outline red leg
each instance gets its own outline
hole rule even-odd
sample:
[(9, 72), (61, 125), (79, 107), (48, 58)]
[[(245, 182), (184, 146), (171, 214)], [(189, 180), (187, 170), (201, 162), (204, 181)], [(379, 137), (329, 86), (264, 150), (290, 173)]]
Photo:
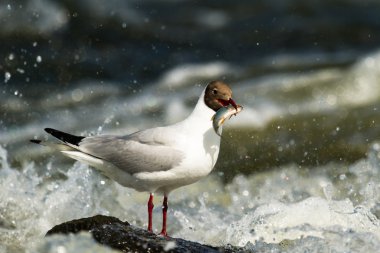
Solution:
[(154, 194), (150, 193), (148, 204), (148, 230), (149, 232), (153, 232), (152, 227), (152, 213), (154, 205), (153, 202), (153, 195)]
[(166, 225), (167, 218), (168, 202), (168, 198), (165, 194), (164, 197), (162, 208), (163, 219), (162, 222), (163, 220), (162, 226), (162, 230), (160, 234), (164, 236), (167, 236)]

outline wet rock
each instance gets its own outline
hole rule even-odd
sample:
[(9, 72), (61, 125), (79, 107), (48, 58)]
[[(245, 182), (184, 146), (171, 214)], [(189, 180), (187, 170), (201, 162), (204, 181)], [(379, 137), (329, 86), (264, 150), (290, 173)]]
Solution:
[(57, 225), (47, 232), (46, 236), (54, 234), (60, 234), (77, 233), (81, 231), (86, 231), (92, 234), (95, 240), (102, 244), (121, 251), (124, 252), (176, 252), (206, 252), (204, 253), (220, 252), (231, 253), (240, 251), (239, 249), (232, 246), (220, 247), (214, 247), (180, 239), (179, 238), (163, 237), (139, 228), (132, 226), (127, 222), (123, 222), (116, 218), (102, 215), (97, 215), (97, 216), (70, 221)]

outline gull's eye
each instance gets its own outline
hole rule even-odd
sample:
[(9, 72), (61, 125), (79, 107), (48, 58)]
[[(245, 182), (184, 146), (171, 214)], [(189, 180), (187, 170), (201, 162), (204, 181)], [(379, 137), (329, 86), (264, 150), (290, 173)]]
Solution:
[(215, 96), (218, 92), (217, 89), (213, 89), (212, 92)]

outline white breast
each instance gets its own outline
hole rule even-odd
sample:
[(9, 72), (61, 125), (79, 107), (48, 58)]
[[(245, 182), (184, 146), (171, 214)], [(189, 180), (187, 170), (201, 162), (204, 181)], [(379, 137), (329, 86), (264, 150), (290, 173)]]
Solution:
[(218, 158), (220, 143), (220, 137), (215, 132), (212, 126), (212, 117), (215, 112), (206, 106), (203, 100), (203, 96), (201, 96), (193, 112), (188, 118), (181, 122), (174, 125), (170, 126), (171, 131), (175, 137), (176, 141), (175, 147), (186, 155), (182, 162), (174, 168), (167, 171), (162, 171), (150, 173), (143, 172), (135, 175), (137, 179), (149, 183), (148, 185), (156, 187), (156, 191), (167, 193), (176, 188), (193, 183), (210, 173), (214, 166)]

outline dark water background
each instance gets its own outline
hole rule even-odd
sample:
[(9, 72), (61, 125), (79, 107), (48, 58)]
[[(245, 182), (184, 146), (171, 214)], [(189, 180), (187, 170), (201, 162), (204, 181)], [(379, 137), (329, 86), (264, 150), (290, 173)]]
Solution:
[[(256, 75), (262, 74), (268, 71), (260, 64), (263, 58), (279, 54), (329, 54), (338, 59), (314, 64), (320, 67), (346, 65), (352, 62), (355, 56), (377, 49), (380, 41), (380, 4), (376, 1), (298, 1), (294, 0), (246, 1), (102, 1), (12, 1), (4, 0), (1, 4), (1, 41), (0, 50), (2, 61), (1, 70), (10, 72), (13, 76), (6, 86), (16, 85), (20, 87), (27, 87), (28, 83), (50, 84), (49, 89), (62, 89), (84, 79), (104, 80), (112, 80), (120, 82), (127, 86), (144, 86), (147, 82), (155, 80), (164, 72), (178, 65), (188, 63), (198, 63), (219, 60), (245, 66), (250, 65), (257, 65)], [(43, 60), (37, 67), (34, 66), (36, 55), (40, 55)], [(311, 66), (296, 66), (299, 71), (310, 70)], [(10, 53), (14, 54), (14, 60), (7, 59)], [(17, 68), (23, 68), (25, 73), (18, 73)]]

